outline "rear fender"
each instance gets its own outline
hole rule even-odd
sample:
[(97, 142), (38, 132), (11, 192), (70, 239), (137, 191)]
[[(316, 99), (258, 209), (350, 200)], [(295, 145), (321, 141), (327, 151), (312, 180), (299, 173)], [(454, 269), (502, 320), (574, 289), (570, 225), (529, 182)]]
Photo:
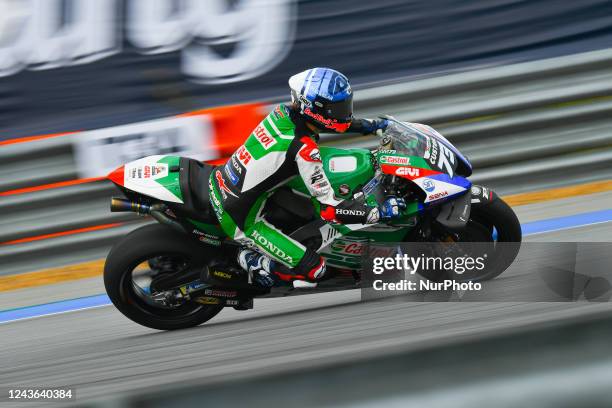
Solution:
[(180, 185), (180, 180), (179, 163), (180, 157), (176, 156), (158, 155), (154, 155), (133, 161), (121, 166), (109, 174), (107, 178), (124, 190), (135, 192), (140, 194), (166, 202), (178, 203), (183, 204), (183, 198)]

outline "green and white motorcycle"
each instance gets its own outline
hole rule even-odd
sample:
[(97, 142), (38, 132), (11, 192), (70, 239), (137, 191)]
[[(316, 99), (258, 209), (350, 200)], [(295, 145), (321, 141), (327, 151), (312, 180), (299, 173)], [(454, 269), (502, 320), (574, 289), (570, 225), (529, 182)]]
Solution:
[[(490, 244), (494, 267), (481, 273), (460, 275), (453, 278), (472, 282), (488, 280), (502, 273), (516, 257), (519, 245), (496, 245), (501, 242), (521, 242), (520, 223), (510, 207), (489, 188), (474, 185), (467, 179), (472, 173), (471, 164), (448, 140), (428, 126), (403, 122), (387, 117), (391, 121), (376, 150), (321, 147), (320, 152), (328, 176), (338, 197), (362, 199), (374, 206), (390, 195), (403, 197), (408, 205), (402, 216), (387, 224), (361, 225), (334, 225), (320, 220), (317, 201), (308, 197), (306, 188), (298, 177), (276, 191), (268, 201), (264, 216), (272, 223), (318, 252), (327, 260), (329, 278), (307, 293), (360, 287), (363, 251), (372, 243), (425, 242), (482, 242)], [(254, 298), (304, 294), (304, 290), (283, 287), (268, 289), (252, 285), (235, 261), (238, 244), (227, 237), (219, 226), (209, 201), (208, 178), (214, 167), (185, 157), (169, 156), (151, 156), (125, 164), (109, 174), (108, 178), (122, 191), (125, 198), (112, 198), (111, 211), (130, 211), (151, 217), (159, 222), (143, 226), (129, 233), (115, 244), (107, 257), (104, 272), (105, 287), (112, 302), (125, 316), (142, 325), (161, 330), (179, 329), (198, 325), (212, 318), (226, 306), (242, 310), (252, 308)], [(443, 280), (448, 272), (441, 270), (427, 276), (430, 280)]]

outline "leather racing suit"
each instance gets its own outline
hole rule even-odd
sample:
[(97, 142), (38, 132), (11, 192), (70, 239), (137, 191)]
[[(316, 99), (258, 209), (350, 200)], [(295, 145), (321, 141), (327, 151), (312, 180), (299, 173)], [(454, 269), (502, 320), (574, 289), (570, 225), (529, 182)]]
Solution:
[[(262, 213), (266, 201), (275, 190), (296, 176), (301, 177), (311, 195), (319, 201), (322, 218), (327, 221), (345, 224), (378, 222), (378, 209), (355, 200), (337, 200), (323, 168), (317, 143), (318, 135), (310, 130), (300, 116), (288, 106), (282, 104), (277, 106), (254, 130), (242, 145), (232, 155), (225, 165), (215, 168), (211, 174), (209, 181), (211, 203), (222, 228), (229, 237), (255, 249), (287, 267), (273, 272), (278, 279), (287, 281), (297, 279), (315, 282), (323, 278), (326, 270), (323, 258), (297, 241), (288, 236), (267, 221)], [(360, 132), (365, 128), (363, 119), (356, 119), (348, 130)]]

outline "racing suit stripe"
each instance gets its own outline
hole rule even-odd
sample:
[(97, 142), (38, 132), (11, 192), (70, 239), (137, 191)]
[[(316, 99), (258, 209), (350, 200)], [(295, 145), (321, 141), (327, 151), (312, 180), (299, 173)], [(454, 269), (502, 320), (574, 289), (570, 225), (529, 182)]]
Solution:
[(267, 255), (278, 262), (278, 272), (294, 279), (321, 280), (325, 274), (325, 263), (320, 256), (266, 221), (262, 212), (268, 198), (278, 187), (297, 175), (303, 178), (311, 196), (315, 198), (316, 206), (333, 215), (332, 222), (352, 224), (365, 222), (367, 206), (361, 201), (355, 200), (342, 201), (336, 199), (323, 167), (316, 142), (310, 137), (316, 137), (296, 111), (280, 104), (264, 119), (232, 156), (226, 165), (212, 172), (209, 182), (211, 202), (222, 228), (228, 236)]
[(261, 213), (264, 207), (267, 200), (272, 193), (268, 192), (257, 198), (257, 199), (246, 216), (244, 223), (245, 227), (253, 224), (258, 221), (262, 219)]
[(296, 267), (306, 252), (306, 247), (283, 233), (272, 225), (263, 219), (261, 219), (252, 225), (244, 232), (247, 239), (255, 244), (263, 252), (275, 260), (290, 268)]
[(216, 216), (224, 232), (229, 236), (234, 239), (240, 239), (242, 232), (238, 227), (236, 223), (228, 213), (222, 208), (221, 201), (221, 196), (216, 186), (212, 181), (213, 174), (211, 174), (209, 181), (209, 189), (210, 201)]
[(268, 116), (268, 117), (264, 119), (264, 124), (265, 126), (266, 122), (269, 124), (270, 130), (271, 130), (279, 137), (283, 139), (287, 139), (290, 140), (294, 139), (295, 135), (291, 133), (294, 133), (288, 129), (284, 131), (288, 133), (283, 133), (276, 125), (271, 117)]

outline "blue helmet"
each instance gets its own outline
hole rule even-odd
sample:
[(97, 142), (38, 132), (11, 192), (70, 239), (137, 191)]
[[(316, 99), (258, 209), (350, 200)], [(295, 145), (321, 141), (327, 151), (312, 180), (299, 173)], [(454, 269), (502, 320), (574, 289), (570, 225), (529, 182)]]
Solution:
[(289, 80), (289, 84), (291, 91), (292, 102), (299, 107), (301, 113), (306, 120), (321, 129), (327, 129), (341, 133), (345, 132), (349, 127), (353, 118), (353, 93), (347, 77), (341, 73), (330, 68), (317, 67), (304, 71), (292, 76)]

